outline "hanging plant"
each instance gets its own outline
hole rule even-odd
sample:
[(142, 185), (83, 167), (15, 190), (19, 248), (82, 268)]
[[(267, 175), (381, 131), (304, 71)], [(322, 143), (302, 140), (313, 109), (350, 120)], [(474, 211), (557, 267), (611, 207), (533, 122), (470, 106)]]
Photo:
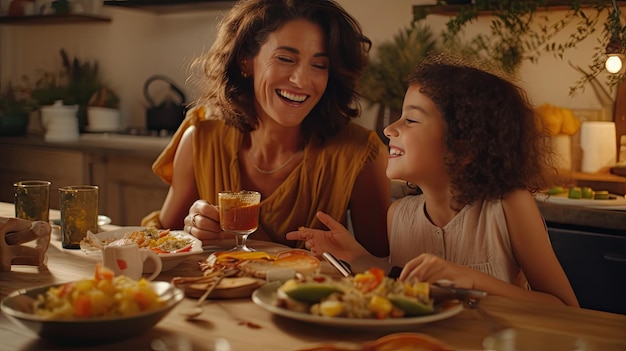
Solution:
[[(597, 25), (613, 7), (610, 2), (600, 0), (588, 1), (577, 0), (571, 1), (529, 0), (475, 0), (473, 5), (460, 6), (457, 14), (450, 18), (442, 35), (445, 47), (461, 49), (499, 66), (507, 73), (516, 75), (524, 61), (537, 62), (542, 54), (547, 53), (562, 59), (565, 52), (574, 48), (596, 31)], [(611, 36), (611, 21), (604, 24), (603, 31), (599, 45), (595, 49), (589, 68), (589, 74), (583, 75), (570, 90), (570, 95), (574, 95), (604, 70), (605, 50)], [(463, 30), (486, 11), (492, 16), (488, 34), (479, 34), (467, 41), (462, 39)], [(565, 5), (569, 8), (561, 19), (555, 20), (548, 15), (549, 6)], [(611, 88), (624, 80), (624, 73), (607, 77), (607, 83)], [(415, 12), (415, 20), (424, 19), (428, 14), (428, 10)], [(563, 42), (558, 35), (566, 28), (570, 29), (571, 33)], [(625, 37), (626, 29), (621, 26), (621, 38)], [(438, 1), (436, 5), (444, 5), (445, 1)]]

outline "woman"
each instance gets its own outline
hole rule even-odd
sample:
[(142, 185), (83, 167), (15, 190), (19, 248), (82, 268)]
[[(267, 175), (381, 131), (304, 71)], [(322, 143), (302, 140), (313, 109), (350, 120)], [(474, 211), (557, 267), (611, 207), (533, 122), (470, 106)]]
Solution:
[(285, 240), (285, 234), (302, 226), (322, 228), (314, 213), (323, 210), (346, 224), (349, 209), (356, 239), (375, 256), (388, 255), (385, 212), (390, 203), (390, 182), (385, 176), (386, 148), (375, 133), (350, 122), (360, 112), (357, 102), (356, 83), (365, 66), (370, 43), (362, 34), (359, 24), (333, 0), (253, 0), (237, 2), (219, 26), (217, 38), (207, 55), (196, 60), (193, 67), (202, 75), (195, 77), (202, 94), (168, 146), (153, 165), (153, 171), (171, 185), (162, 209), (144, 218), (141, 225), (153, 225), (164, 228), (182, 228), (209, 244), (222, 238), (217, 207), (217, 193), (222, 190), (256, 190), (262, 194), (260, 226), (251, 238), (276, 241), (293, 247), (297, 242)]

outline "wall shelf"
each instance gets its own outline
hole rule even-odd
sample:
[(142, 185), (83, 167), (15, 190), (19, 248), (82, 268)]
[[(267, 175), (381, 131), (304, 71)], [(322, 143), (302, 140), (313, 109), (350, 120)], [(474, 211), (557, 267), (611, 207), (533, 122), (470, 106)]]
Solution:
[(104, 0), (104, 6), (118, 7), (138, 10), (150, 12), (157, 14), (168, 14), (206, 10), (223, 10), (230, 9), (236, 1), (233, 0)]
[(69, 15), (47, 15), (25, 16), (0, 17), (0, 25), (12, 25), (29, 26), (42, 25), (65, 24), (74, 24), (97, 23), (106, 23), (111, 22), (111, 19), (106, 17), (89, 15), (75, 14), (71, 14)]

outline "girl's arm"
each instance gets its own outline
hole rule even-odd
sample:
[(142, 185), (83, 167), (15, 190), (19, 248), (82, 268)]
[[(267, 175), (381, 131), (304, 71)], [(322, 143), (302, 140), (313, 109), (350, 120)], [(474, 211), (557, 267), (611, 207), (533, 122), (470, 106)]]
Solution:
[(554, 252), (546, 229), (544, 220), (532, 195), (527, 190), (516, 190), (506, 195), (503, 200), (503, 205), (513, 252), (533, 291), (522, 290), (521, 294), (531, 299), (550, 301), (559, 301), (567, 305), (579, 307), (578, 302), (573, 290)]
[(418, 280), (432, 283), (443, 279), (453, 281), (456, 287), (483, 290), (492, 295), (505, 296), (511, 298), (574, 306), (579, 306), (575, 295), (564, 272), (561, 267), (554, 253), (541, 215), (532, 195), (527, 190), (516, 190), (506, 195), (503, 200), (503, 206), (513, 252), (530, 285), (532, 290), (527, 290), (511, 284), (466, 266), (455, 264), (431, 254), (423, 254), (409, 261), (404, 267), (399, 278), (401, 280)]

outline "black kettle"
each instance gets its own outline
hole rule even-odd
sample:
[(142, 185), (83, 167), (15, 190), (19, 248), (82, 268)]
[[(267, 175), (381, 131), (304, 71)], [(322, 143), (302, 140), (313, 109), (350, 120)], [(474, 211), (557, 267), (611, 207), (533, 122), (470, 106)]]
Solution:
[[(178, 128), (185, 117), (186, 110), (184, 93), (178, 88), (170, 78), (162, 75), (154, 75), (147, 80), (144, 85), (144, 95), (149, 104), (147, 111), (147, 115), (146, 126), (148, 130), (158, 130), (156, 131), (166, 130), (172, 132)], [(164, 81), (168, 83), (171, 90), (175, 92), (180, 101), (177, 102), (173, 101), (169, 98), (157, 105), (151, 97), (148, 89), (151, 83), (156, 81)]]

